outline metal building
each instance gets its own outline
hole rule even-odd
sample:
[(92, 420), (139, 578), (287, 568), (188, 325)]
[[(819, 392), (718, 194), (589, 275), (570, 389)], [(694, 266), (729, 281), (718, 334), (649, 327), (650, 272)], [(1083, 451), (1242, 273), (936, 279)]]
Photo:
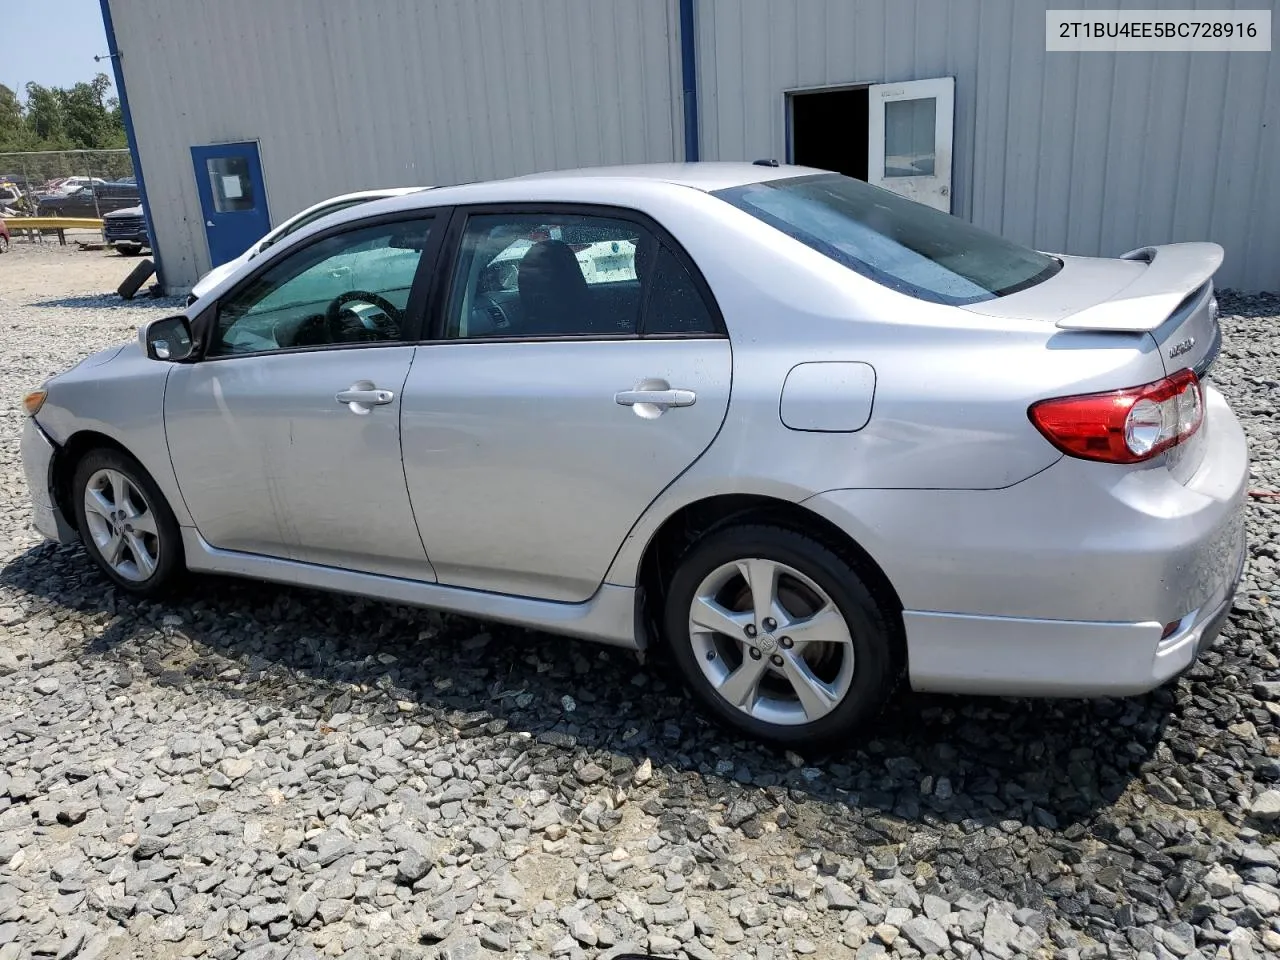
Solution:
[[(451, 183), (563, 167), (624, 162), (773, 157), (835, 169), (903, 192), (1044, 251), (1112, 255), (1149, 243), (1210, 239), (1227, 249), (1219, 284), (1245, 290), (1280, 289), (1280, 68), (1275, 53), (1046, 53), (1045, 10), (1067, 5), (1053, 0), (372, 0), (100, 0), (162, 276), (170, 291), (185, 290), (214, 263), (232, 258), (270, 227), (321, 198), (366, 187)], [(1081, 8), (1220, 9), (1231, 1), (1087, 0)], [(1241, 10), (1272, 4), (1234, 0)]]

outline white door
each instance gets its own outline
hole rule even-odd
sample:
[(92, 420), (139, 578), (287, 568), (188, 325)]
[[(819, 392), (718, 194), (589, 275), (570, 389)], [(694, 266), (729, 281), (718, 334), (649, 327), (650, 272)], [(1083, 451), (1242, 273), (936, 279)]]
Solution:
[(951, 212), (952, 149), (954, 114), (954, 78), (946, 77), (893, 84), (872, 85), (869, 89), (869, 139), (868, 178), (870, 183), (945, 212)]

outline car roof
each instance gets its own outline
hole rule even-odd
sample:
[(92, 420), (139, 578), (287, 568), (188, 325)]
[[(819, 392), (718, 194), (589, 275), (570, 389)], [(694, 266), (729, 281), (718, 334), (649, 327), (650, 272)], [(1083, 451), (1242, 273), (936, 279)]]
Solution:
[(546, 201), (560, 194), (564, 200), (583, 200), (589, 195), (610, 195), (610, 186), (616, 185), (620, 195), (638, 188), (680, 188), (709, 192), (731, 187), (809, 175), (831, 175), (830, 171), (794, 165), (768, 166), (746, 162), (708, 161), (689, 163), (660, 163), (588, 167), (532, 173), (508, 178), (438, 186), (420, 197), (376, 200), (361, 215), (369, 215), (413, 208), (422, 205), (441, 206), (458, 204), (509, 203), (525, 200)]
[(574, 180), (585, 177), (599, 177), (632, 180), (654, 180), (709, 192), (730, 187), (809, 174), (826, 172), (812, 168), (781, 164), (774, 166), (742, 161), (699, 161), (699, 162), (610, 165), (541, 172), (509, 178), (507, 182), (537, 180)]

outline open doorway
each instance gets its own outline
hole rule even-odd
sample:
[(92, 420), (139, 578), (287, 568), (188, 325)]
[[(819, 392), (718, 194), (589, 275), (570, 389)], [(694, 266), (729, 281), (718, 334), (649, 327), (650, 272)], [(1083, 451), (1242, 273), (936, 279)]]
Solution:
[(868, 180), (869, 87), (788, 93), (790, 125), (790, 161), (796, 164), (834, 171), (864, 181)]

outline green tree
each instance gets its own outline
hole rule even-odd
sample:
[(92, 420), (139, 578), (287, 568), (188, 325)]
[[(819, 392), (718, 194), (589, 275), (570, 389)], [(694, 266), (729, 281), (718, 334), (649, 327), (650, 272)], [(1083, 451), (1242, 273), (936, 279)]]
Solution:
[(25, 109), (26, 125), (29, 132), (38, 140), (46, 144), (59, 143), (63, 140), (63, 125), (59, 92), (30, 81), (26, 86), (27, 100)]
[(0, 148), (9, 148), (9, 145), (16, 145), (22, 143), (25, 133), (24, 118), (21, 105), (14, 91), (0, 83)]
[(59, 102), (59, 113), (66, 137), (78, 149), (100, 149), (113, 139), (111, 116), (106, 97), (110, 82), (106, 75), (99, 73), (91, 83), (80, 82), (68, 89), (53, 90)]

